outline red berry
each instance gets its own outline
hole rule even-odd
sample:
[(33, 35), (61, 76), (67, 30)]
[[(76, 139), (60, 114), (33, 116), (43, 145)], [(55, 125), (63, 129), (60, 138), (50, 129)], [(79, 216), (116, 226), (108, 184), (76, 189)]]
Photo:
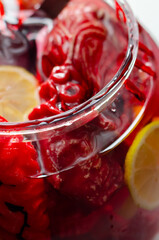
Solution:
[(52, 229), (54, 236), (56, 236), (60, 238), (68, 238), (73, 240), (74, 239), (82, 237), (83, 240), (83, 235), (86, 234), (94, 228), (99, 219), (101, 211), (100, 210), (94, 211), (92, 211), (92, 210), (75, 199), (66, 196), (59, 193), (52, 188), (50, 186), (49, 193), (49, 198), (55, 200), (55, 206), (54, 203), (50, 206), (50, 217), (51, 223), (54, 228)]
[(55, 83), (59, 84), (63, 84), (67, 82), (69, 80), (70, 72), (69, 74), (69, 69), (65, 66), (57, 66), (55, 67), (54, 67), (52, 72), (50, 76), (50, 77), (54, 82)]
[[(116, 161), (116, 156), (112, 156), (110, 153), (105, 156), (100, 156), (97, 152), (95, 140), (93, 137), (91, 128), (82, 127), (82, 128), (60, 136), (50, 138), (44, 145), (42, 144), (41, 148), (43, 149), (42, 154), (45, 168), (47, 173), (53, 173), (55, 174), (54, 178), (50, 177), (49, 180), (60, 192), (68, 196), (73, 197), (82, 201), (86, 203), (91, 206), (99, 206), (104, 204), (109, 198), (123, 183), (123, 174), (122, 169), (117, 160)], [(55, 176), (59, 176), (59, 184), (56, 184), (56, 180)]]
[(56, 115), (61, 113), (61, 112), (57, 107), (53, 106), (48, 102), (47, 102), (43, 104), (42, 104), (38, 107), (33, 109), (33, 111), (29, 114), (28, 118), (31, 120), (45, 118), (43, 117), (48, 117)]
[(56, 96), (57, 92), (56, 88), (51, 80), (49, 78), (49, 80), (45, 82), (42, 84), (41, 85), (39, 92), (40, 97), (45, 100), (48, 101), (52, 98)]
[[(0, 223), (1, 227), (7, 231), (9, 237), (5, 239), (11, 239), (9, 233), (13, 234), (13, 240), (15, 236), (22, 240), (22, 236), (27, 229), (30, 238), (34, 239), (35, 232), (38, 236), (39, 229), (41, 229), (41, 235), (45, 235), (49, 228), (49, 221), (48, 214), (46, 213), (48, 202), (47, 197), (45, 193), (45, 187), (43, 179), (39, 179), (31, 178), (41, 171), (37, 160), (38, 156), (36, 151), (32, 144), (30, 143), (23, 142), (23, 136), (11, 136), (7, 137), (3, 136), (0, 142), (1, 155), (0, 156), (0, 219)], [(1, 238), (2, 236), (3, 240), (8, 235), (2, 232)], [(2, 117), (0, 121), (3, 121)]]
[(60, 94), (59, 92), (60, 97), (64, 102), (69, 103), (81, 103), (84, 98), (84, 94), (85, 92), (81, 85), (80, 84), (76, 84), (71, 82), (66, 83), (68, 84), (62, 86), (60, 89)]

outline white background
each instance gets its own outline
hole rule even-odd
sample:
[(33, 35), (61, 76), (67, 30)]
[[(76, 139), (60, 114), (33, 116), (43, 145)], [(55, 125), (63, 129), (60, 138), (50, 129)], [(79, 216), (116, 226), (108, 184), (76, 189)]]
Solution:
[(137, 18), (140, 22), (149, 32), (153, 37), (158, 44), (159, 46), (159, 0), (127, 0), (127, 1), (133, 10), (134, 13)]

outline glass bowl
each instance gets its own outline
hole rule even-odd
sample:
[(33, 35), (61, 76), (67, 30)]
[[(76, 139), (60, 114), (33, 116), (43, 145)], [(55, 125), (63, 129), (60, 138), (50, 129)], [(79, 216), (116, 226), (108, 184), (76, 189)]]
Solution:
[[(32, 14), (28, 14), (20, 27), (17, 31), (26, 36), (30, 48), (11, 56), (13, 59), (12, 63), (4, 58), (2, 64), (20, 65), (37, 75), (40, 83), (46, 81), (53, 69), (45, 68), (50, 58), (48, 48), (53, 34), (60, 39), (66, 34), (66, 26), (70, 27), (70, 38), (64, 38), (62, 48), (69, 45), (69, 51), (73, 45), (73, 55), (58, 65), (56, 61), (51, 68), (64, 67), (71, 72), (74, 84), (77, 80), (72, 72), (72, 67), (88, 82), (92, 81), (95, 93), (84, 102), (57, 115), (18, 123), (6, 122), (0, 122), (0, 147), (1, 151), (0, 164), (0, 235), (2, 240), (49, 240), (53, 239), (62, 240), (126, 240), (151, 240), (157, 235), (159, 228), (159, 209), (147, 210), (137, 206), (130, 193), (124, 178), (126, 154), (136, 135), (143, 127), (154, 119), (159, 113), (156, 102), (159, 94), (159, 52), (157, 46), (146, 31), (137, 22), (126, 0), (90, 1), (72, 0), (59, 16), (67, 16), (59, 27), (61, 32), (56, 32), (57, 20), (51, 20), (49, 7), (56, 8), (56, 4), (48, 5)], [(24, 53), (29, 51), (35, 53), (26, 57)], [(51, 42), (52, 50), (56, 47), (53, 42)], [(90, 19), (94, 20), (93, 25)]]

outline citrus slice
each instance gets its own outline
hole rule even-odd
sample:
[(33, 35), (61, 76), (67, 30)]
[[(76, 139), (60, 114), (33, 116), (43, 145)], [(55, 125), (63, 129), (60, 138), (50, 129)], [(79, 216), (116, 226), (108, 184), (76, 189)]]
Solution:
[(39, 104), (38, 90), (38, 84), (36, 78), (30, 73), (24, 69), (20, 67), (10, 66), (0, 66), (0, 115), (10, 122), (19, 122), (27, 120), (27, 117), (29, 113), (33, 108)]
[(154, 121), (149, 124), (142, 129), (137, 135), (133, 143), (130, 147), (126, 157), (125, 164), (125, 179), (128, 186), (131, 194), (135, 202), (139, 207), (151, 210), (159, 206), (159, 121)]

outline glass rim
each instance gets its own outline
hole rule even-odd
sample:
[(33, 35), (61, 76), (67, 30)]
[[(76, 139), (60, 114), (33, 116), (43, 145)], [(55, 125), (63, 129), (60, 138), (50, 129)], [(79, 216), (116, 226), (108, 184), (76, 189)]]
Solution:
[[(31, 120), (24, 122), (18, 122), (14, 123), (10, 122), (0, 122), (0, 135), (21, 135), (25, 136), (29, 140), (33, 138), (32, 135), (33, 135), (50, 131), (57, 131), (62, 129), (66, 127), (71, 127), (71, 125), (81, 125), (85, 124), (97, 116), (108, 103), (116, 94), (120, 90), (124, 83), (124, 82), (129, 76), (135, 64), (136, 58), (137, 58), (139, 37), (137, 21), (129, 5), (126, 0), (113, 0), (120, 8), (121, 13), (125, 18), (127, 26), (128, 32), (128, 44), (126, 53), (123, 61), (120, 67), (117, 72), (114, 76), (97, 94), (93, 96), (89, 99), (78, 106), (72, 109), (54, 116), (44, 118), (35, 120)], [(77, 124), (78, 121), (81, 124)], [(107, 2), (107, 0), (102, 1)]]

